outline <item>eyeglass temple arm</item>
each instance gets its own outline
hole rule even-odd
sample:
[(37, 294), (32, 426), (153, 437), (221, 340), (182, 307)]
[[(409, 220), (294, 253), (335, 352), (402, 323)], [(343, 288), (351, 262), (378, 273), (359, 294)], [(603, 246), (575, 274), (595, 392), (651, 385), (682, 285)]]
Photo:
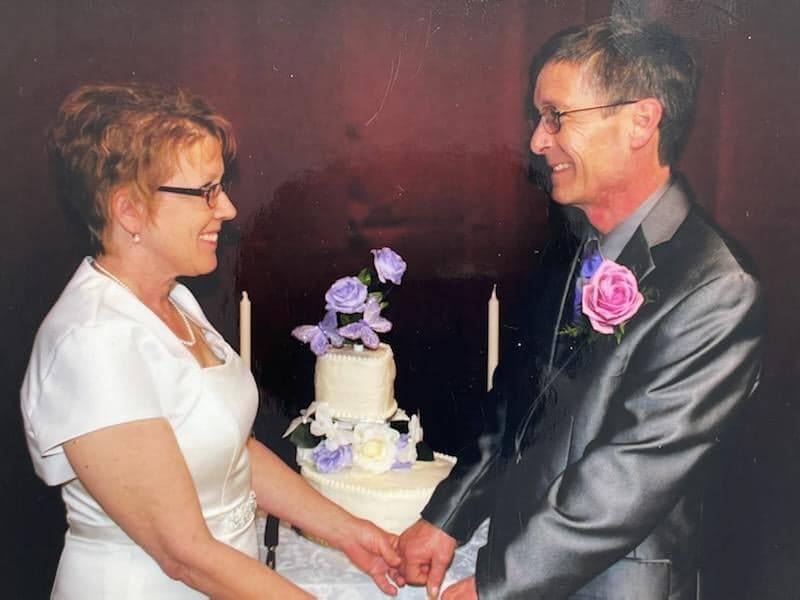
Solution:
[(601, 109), (614, 107), (632, 104), (640, 101), (638, 100), (627, 100), (625, 101), (617, 102), (604, 105), (574, 109), (569, 110), (565, 111), (555, 111), (559, 117), (568, 114), (585, 111)]
[(202, 189), (190, 188), (177, 187), (167, 186), (160, 186), (156, 189), (159, 191), (163, 191), (173, 193), (183, 194), (196, 196), (201, 197), (205, 195), (207, 190)]

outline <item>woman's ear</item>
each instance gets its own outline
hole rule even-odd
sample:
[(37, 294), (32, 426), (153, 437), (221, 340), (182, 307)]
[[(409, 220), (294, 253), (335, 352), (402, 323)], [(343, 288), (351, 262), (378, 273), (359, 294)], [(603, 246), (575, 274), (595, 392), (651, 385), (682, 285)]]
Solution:
[(114, 221), (132, 237), (136, 237), (141, 233), (144, 228), (147, 215), (145, 206), (129, 186), (119, 186), (113, 190), (110, 198), (109, 209), (109, 218)]
[(663, 113), (663, 106), (659, 100), (653, 97), (641, 99), (632, 106), (632, 111), (633, 126), (631, 132), (631, 144), (634, 149), (639, 149), (647, 145), (654, 137), (658, 129)]

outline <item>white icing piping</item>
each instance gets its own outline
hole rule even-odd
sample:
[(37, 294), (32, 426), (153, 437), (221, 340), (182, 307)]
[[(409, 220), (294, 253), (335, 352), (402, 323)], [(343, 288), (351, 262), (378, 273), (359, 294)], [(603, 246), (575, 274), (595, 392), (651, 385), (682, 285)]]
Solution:
[[(397, 411), (398, 407), (396, 400), (393, 399), (389, 408), (379, 415), (372, 415), (349, 413), (337, 410), (331, 406), (331, 413), (334, 418), (344, 420), (358, 420), (379, 423), (383, 423)], [(331, 402), (327, 402), (330, 406)]]
[[(369, 495), (382, 497), (401, 498), (415, 497), (430, 494), (438, 483), (425, 488), (389, 490), (378, 490), (337, 480), (333, 480), (326, 478), (324, 474), (321, 474), (303, 465), (302, 470), (302, 474), (310, 480), (317, 482), (323, 485), (351, 492), (356, 492), (365, 495)], [(434, 452), (434, 457), (449, 462), (453, 466), (456, 462), (456, 458), (442, 453)]]
[[(318, 357), (318, 360), (358, 361), (372, 361), (384, 359), (387, 357), (392, 358), (394, 354), (389, 350), (380, 354), (377, 350), (367, 350), (354, 354), (346, 354), (343, 352), (330, 351)], [(379, 349), (388, 349), (388, 346), (384, 344), (380, 344)]]

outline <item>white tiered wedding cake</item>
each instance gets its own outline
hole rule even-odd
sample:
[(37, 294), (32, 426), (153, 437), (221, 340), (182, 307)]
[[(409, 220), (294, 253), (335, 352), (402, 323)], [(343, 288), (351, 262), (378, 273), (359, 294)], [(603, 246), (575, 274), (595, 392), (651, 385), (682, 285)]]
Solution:
[[(375, 271), (363, 270), (358, 277), (343, 278), (334, 283), (326, 295), (328, 314), (317, 326), (301, 326), (292, 331), (296, 338), (309, 343), (317, 356), (315, 371), (315, 401), (292, 422), (286, 433), (298, 447), (297, 458), (302, 474), (314, 488), (355, 515), (369, 520), (388, 531), (399, 534), (416, 520), (439, 482), (447, 476), (455, 462), (454, 457), (432, 452), (422, 440), (422, 430), (418, 416), (408, 417), (394, 399), (395, 362), (391, 347), (379, 342), (375, 332), (387, 332), (392, 325), (379, 314), (386, 305), (383, 291), (370, 291), (370, 284), (399, 283), (406, 266), (401, 258), (388, 248), (375, 251)], [(346, 346), (345, 338), (358, 343)]]

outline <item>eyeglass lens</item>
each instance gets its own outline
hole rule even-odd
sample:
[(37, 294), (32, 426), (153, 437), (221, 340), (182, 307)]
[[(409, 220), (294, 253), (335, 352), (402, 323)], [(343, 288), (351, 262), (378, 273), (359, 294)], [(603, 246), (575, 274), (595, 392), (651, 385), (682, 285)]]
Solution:
[(541, 112), (536, 112), (529, 122), (530, 127), (533, 132), (541, 121), (546, 131), (550, 134), (557, 134), (560, 130), (560, 114), (552, 107), (546, 106), (543, 107)]
[(551, 134), (557, 134), (560, 130), (560, 122), (559, 113), (552, 107), (545, 107), (541, 116), (542, 121), (546, 131)]
[(230, 188), (230, 184), (227, 182), (220, 182), (210, 186), (204, 190), (204, 196), (210, 208), (215, 208), (218, 202), (219, 195), (222, 191), (229, 192)]

